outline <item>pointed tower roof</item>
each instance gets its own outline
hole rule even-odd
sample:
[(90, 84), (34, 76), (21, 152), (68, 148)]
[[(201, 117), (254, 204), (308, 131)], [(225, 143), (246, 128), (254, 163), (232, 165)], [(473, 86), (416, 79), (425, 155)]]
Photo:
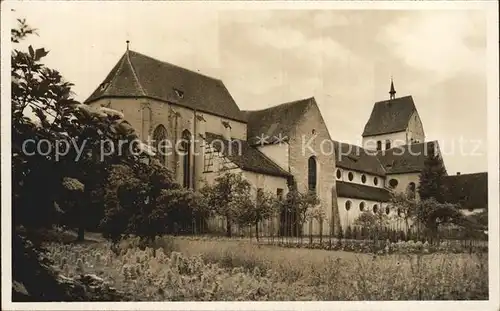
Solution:
[(365, 137), (399, 132), (404, 131), (407, 129), (411, 116), (417, 111), (412, 96), (406, 96), (378, 102), (375, 103), (368, 121), (365, 126), (362, 136)]
[(245, 122), (245, 118), (222, 81), (172, 64), (155, 59), (129, 49), (127, 41), (127, 50), (103, 81), (85, 102), (90, 103), (102, 98), (148, 98), (170, 103), (233, 120)]
[(395, 99), (395, 95), (396, 93), (392, 77), (391, 76), (391, 81), (389, 95), (390, 93), (390, 99)]

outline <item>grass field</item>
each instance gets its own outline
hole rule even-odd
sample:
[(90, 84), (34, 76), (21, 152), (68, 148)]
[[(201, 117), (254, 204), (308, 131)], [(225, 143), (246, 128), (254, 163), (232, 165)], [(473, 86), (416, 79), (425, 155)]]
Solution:
[(486, 254), (385, 255), (381, 256), (334, 251), (280, 248), (276, 246), (259, 245), (246, 241), (216, 240), (203, 241), (169, 237), (156, 240), (152, 248), (140, 250), (135, 240), (123, 241), (114, 253), (110, 244), (102, 241), (82, 244), (64, 244), (52, 243), (47, 245), (56, 266), (69, 276), (79, 273), (93, 273), (105, 279), (118, 289), (130, 292), (135, 300), (458, 300), (467, 299), (488, 300), (488, 275)]

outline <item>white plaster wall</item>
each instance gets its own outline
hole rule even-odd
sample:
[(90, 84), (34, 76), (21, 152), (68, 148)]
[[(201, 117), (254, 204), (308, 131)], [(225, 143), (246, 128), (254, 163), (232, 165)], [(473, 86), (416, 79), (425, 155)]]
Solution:
[(376, 150), (377, 146), (377, 141), (381, 140), (382, 144), (382, 150), (386, 150), (386, 141), (389, 140), (391, 141), (391, 148), (398, 146), (407, 144), (407, 135), (406, 131), (401, 131), (401, 132), (379, 135), (363, 137), (362, 140), (363, 148), (370, 150)]
[[(340, 168), (342, 167), (337, 167), (334, 173), (334, 175), (337, 181), (341, 181), (355, 183), (364, 185), (379, 188), (383, 188), (385, 182), (383, 177), (378, 176), (366, 173), (363, 173), (346, 169)], [(342, 174), (340, 180), (337, 176), (337, 170), (340, 170)], [(350, 171), (353, 175), (353, 179), (351, 182), (348, 177)], [(362, 181), (362, 175), (366, 175), (366, 182), (363, 184)], [(376, 177), (378, 181), (377, 185), (375, 185), (374, 180)]]
[(230, 123), (231, 127), (231, 137), (245, 140), (247, 130), (246, 123), (230, 120), (206, 113), (198, 113), (198, 115), (202, 115), (205, 120), (204, 122), (197, 121), (197, 128), (195, 134), (195, 115), (193, 110), (180, 106), (151, 99), (133, 98), (112, 98), (110, 99), (101, 99), (91, 104), (91, 106), (109, 105), (113, 109), (120, 111), (124, 114), (125, 118), (137, 132), (140, 138), (145, 141), (152, 139), (152, 134), (155, 128), (161, 124), (167, 129), (167, 137), (172, 143), (171, 154), (167, 156), (167, 167), (172, 170), (177, 181), (182, 184), (182, 160), (180, 156), (174, 152), (175, 142), (181, 139), (181, 135), (184, 130), (188, 130), (191, 134), (195, 135), (195, 144), (191, 161), (191, 171), (194, 172), (195, 190), (200, 186), (196, 181), (200, 179), (203, 174), (203, 153), (201, 150), (202, 142), (200, 138), (197, 134), (201, 132), (210, 132), (221, 135), (226, 134), (226, 129), (221, 121), (226, 121)]
[(282, 144), (275, 144), (262, 146), (258, 147), (259, 152), (260, 151), (283, 169), (286, 171), (289, 171), (289, 146), (287, 142)]
[[(389, 222), (388, 225), (389, 228), (396, 229), (405, 230), (406, 226), (405, 227), (404, 217), (397, 217), (397, 207), (392, 206), (387, 202), (381, 202), (351, 198), (339, 197), (338, 202), (341, 226), (344, 231), (346, 230), (348, 226), (355, 226), (355, 220), (365, 211), (373, 212), (374, 205), (378, 205), (378, 209), (383, 213), (387, 215)], [(346, 207), (346, 202), (351, 200), (351, 207), (347, 212)], [(360, 210), (360, 202), (364, 202), (365, 206), (363, 211)], [(389, 209), (389, 213), (387, 214), (387, 208)]]
[(418, 190), (419, 180), (420, 173), (409, 173), (407, 174), (395, 174), (387, 175), (385, 179), (385, 186), (390, 189), (392, 189), (390, 186), (390, 181), (391, 179), (395, 179), (399, 182), (398, 183), (397, 187), (393, 189), (393, 191), (401, 193), (407, 191), (408, 187), (411, 182), (415, 183), (415, 190), (417, 199), (419, 198), (418, 194)]

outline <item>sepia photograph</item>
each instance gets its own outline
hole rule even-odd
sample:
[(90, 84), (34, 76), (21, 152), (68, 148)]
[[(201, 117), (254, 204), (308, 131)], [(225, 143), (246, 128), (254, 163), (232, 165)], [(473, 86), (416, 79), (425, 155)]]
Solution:
[[(2, 1), (2, 103), (1, 108), (2, 184), (2, 310), (63, 310), (92, 308), (103, 309), (319, 309), (446, 309), (446, 304), (421, 305), (428, 301), (452, 303), (454, 310), (500, 310), (498, 291), (499, 182), (498, 3), (493, 1), (412, 1), (228, 2), (204, 1)], [(319, 303), (305, 306), (297, 301)]]

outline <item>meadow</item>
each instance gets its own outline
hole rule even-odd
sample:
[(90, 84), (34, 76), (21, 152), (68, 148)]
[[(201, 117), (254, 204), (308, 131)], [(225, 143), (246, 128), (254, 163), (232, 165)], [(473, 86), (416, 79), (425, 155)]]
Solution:
[(440, 254), (412, 255), (408, 254), (374, 255), (335, 251), (281, 248), (276, 246), (254, 244), (248, 241), (214, 240), (194, 240), (178, 237), (157, 238), (149, 247), (140, 247), (137, 239), (126, 240), (115, 246), (108, 242), (99, 241), (77, 244), (65, 244), (52, 242), (45, 245), (56, 268), (64, 275), (70, 277), (83, 274), (93, 274), (115, 288), (127, 293), (133, 301), (155, 301), (272, 300), (276, 301), (293, 300), (488, 300), (488, 288), (487, 254)]

